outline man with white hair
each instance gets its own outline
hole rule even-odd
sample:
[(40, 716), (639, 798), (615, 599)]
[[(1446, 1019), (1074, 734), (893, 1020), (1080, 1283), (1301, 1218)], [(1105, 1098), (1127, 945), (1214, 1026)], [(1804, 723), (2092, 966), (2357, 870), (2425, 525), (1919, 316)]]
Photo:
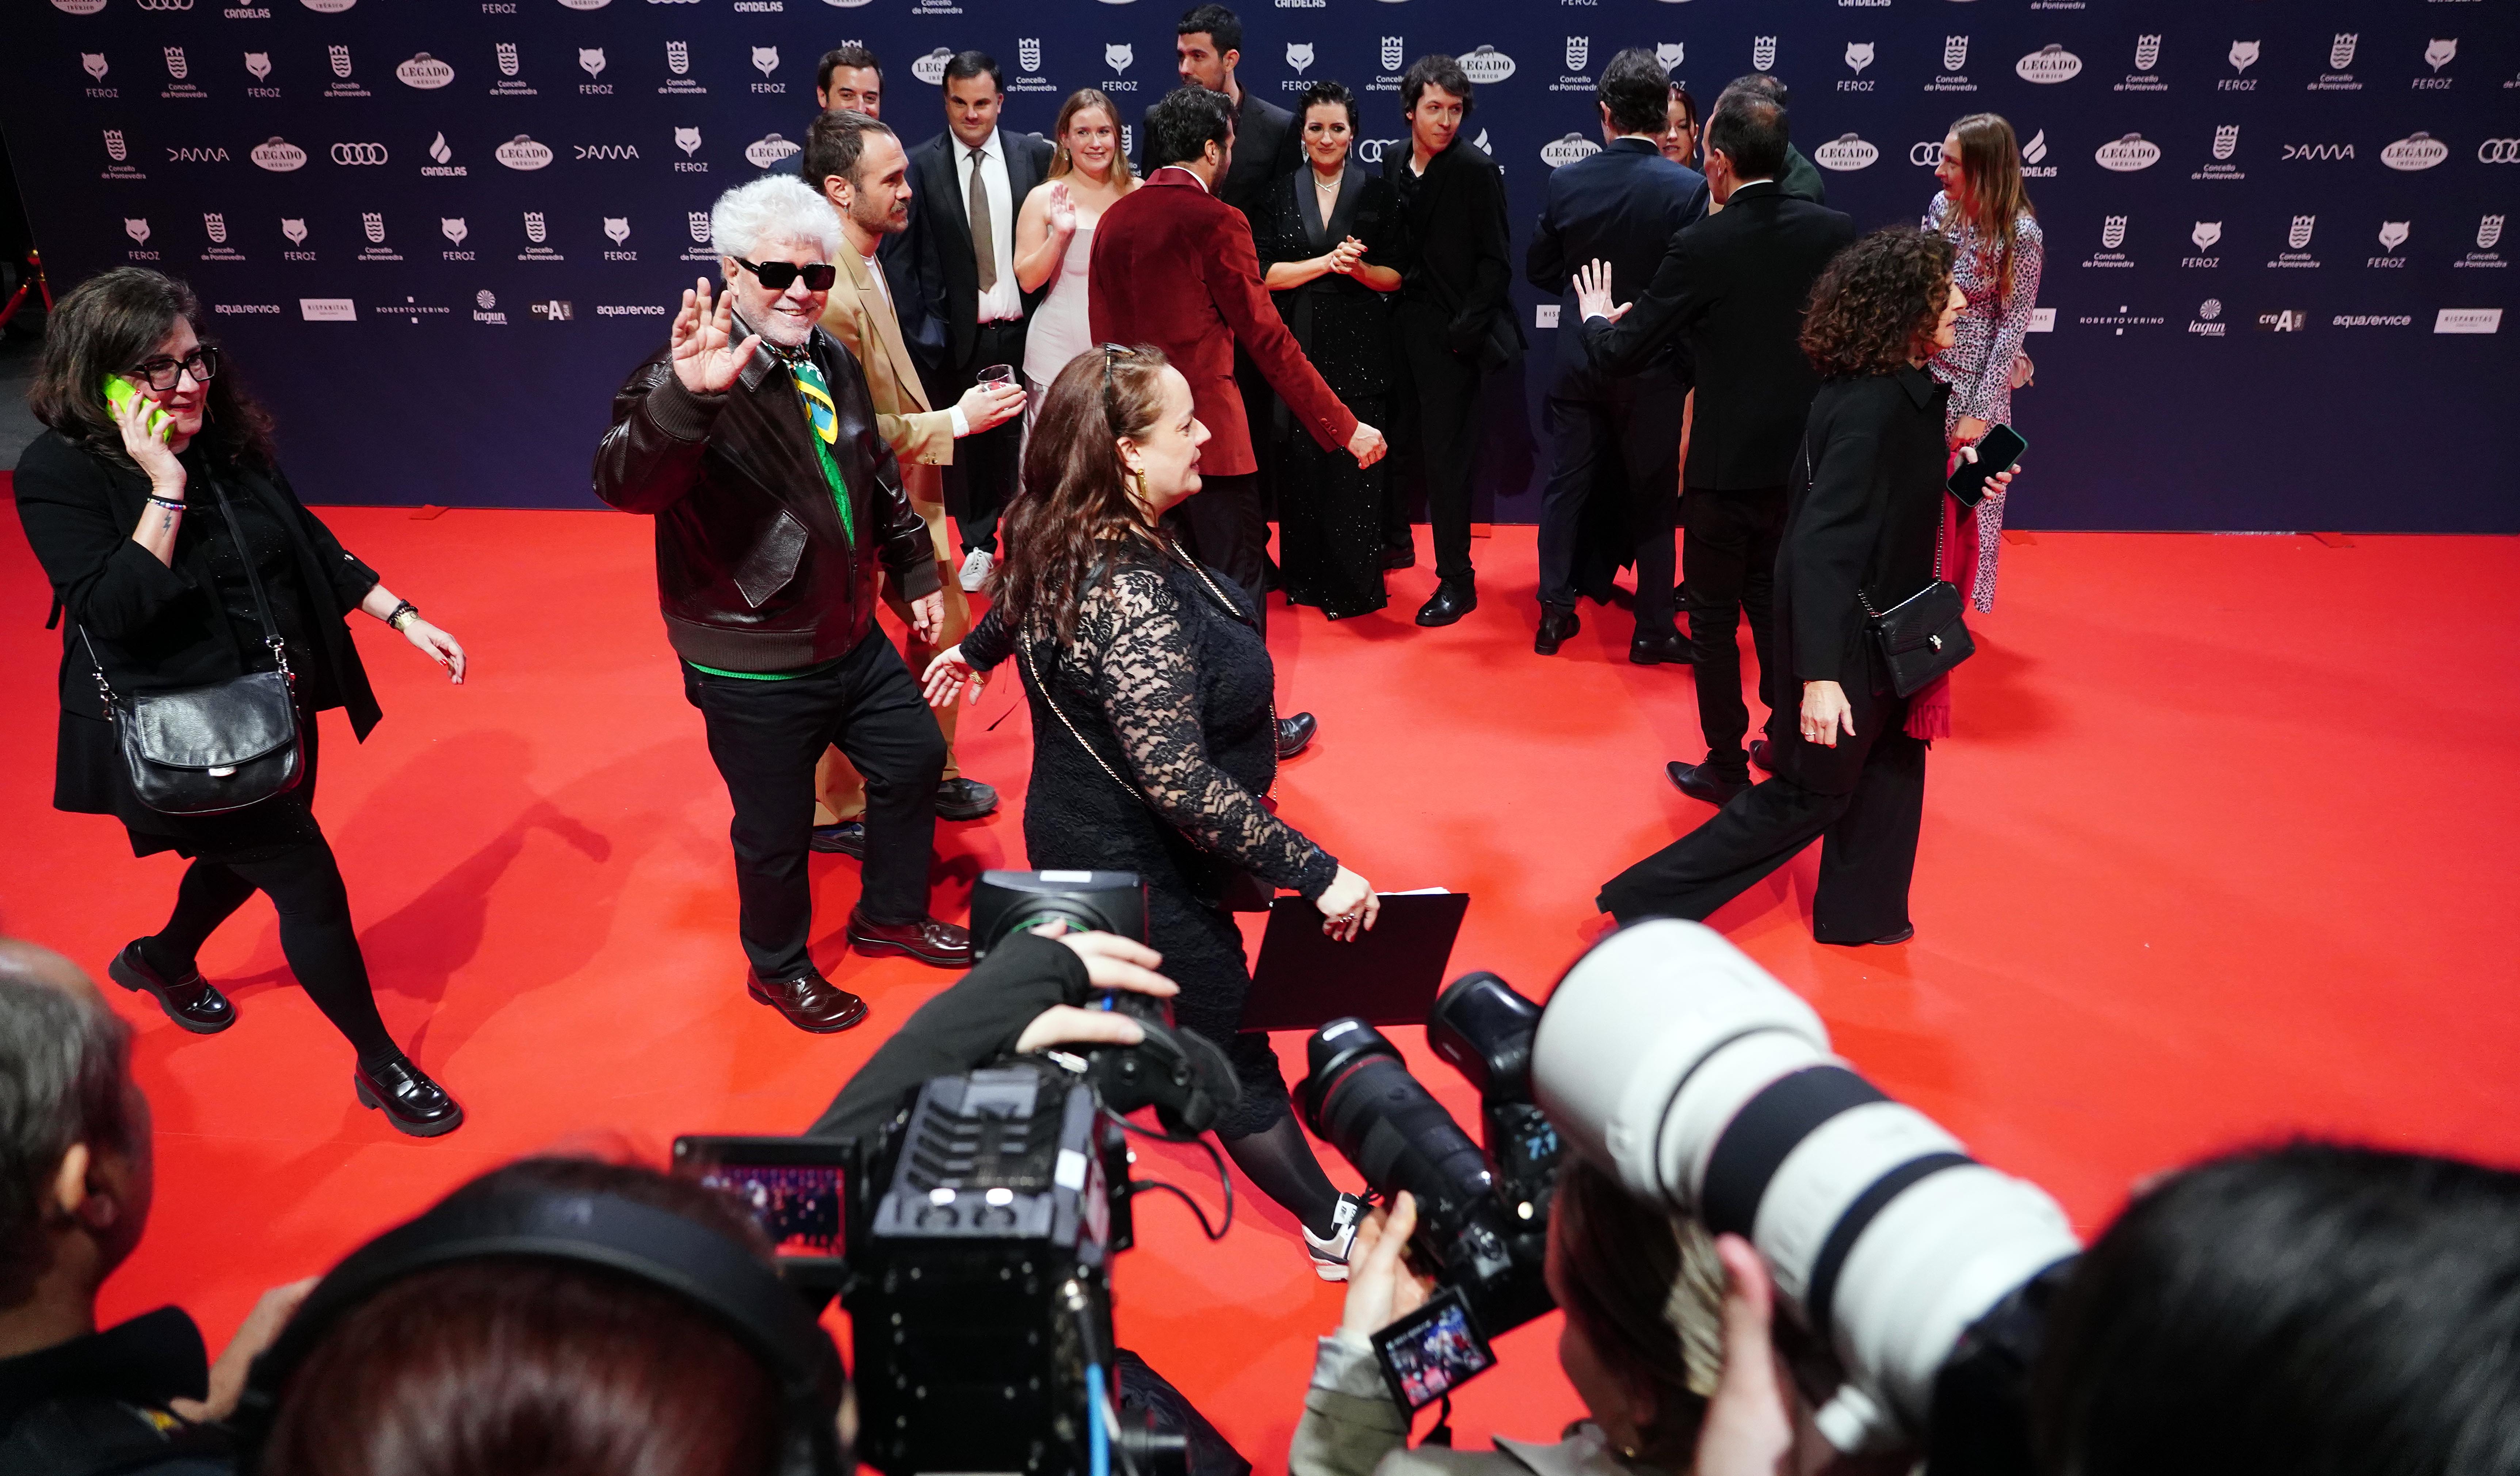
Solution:
[(728, 786), (748, 993), (808, 1032), (842, 1031), (865, 1018), (865, 1003), (826, 981), (807, 951), (813, 909), (806, 870), (817, 759), (835, 743), (865, 779), (868, 796), (862, 892), (845, 933), (861, 954), (901, 954), (939, 967), (964, 968), (971, 962), (968, 932), (929, 917), (927, 883), (944, 741), (915, 681), (876, 622), (878, 559), (910, 604), (915, 633), (931, 639), (941, 619), (940, 580), (927, 527), (906, 497), (857, 361), (818, 325), (844, 243), (838, 218), (823, 197), (794, 177), (769, 175), (722, 196), (710, 219), (726, 287), (716, 296), (704, 279), (684, 294), (667, 342), (629, 376), (594, 461), (594, 491), (612, 507), (654, 516), (660, 604), (690, 701), (703, 713), (711, 755)]

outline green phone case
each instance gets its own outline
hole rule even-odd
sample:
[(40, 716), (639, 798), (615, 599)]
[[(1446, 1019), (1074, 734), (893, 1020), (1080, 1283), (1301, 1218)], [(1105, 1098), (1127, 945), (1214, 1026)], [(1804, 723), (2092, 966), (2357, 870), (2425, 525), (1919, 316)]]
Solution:
[[(109, 404), (118, 409), (141, 393), (137, 385), (121, 375), (111, 375), (105, 379), (104, 391)], [(146, 424), (149, 430), (162, 438), (173, 420), (162, 408), (153, 406)]]

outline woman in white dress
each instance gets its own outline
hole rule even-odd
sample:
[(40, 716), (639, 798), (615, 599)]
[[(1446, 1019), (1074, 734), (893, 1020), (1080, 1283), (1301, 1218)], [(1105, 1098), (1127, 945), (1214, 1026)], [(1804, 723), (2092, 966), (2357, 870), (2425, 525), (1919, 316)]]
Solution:
[(1031, 315), (1022, 369), (1027, 387), (1026, 429), (1050, 383), (1073, 357), (1093, 346), (1087, 290), (1094, 232), (1101, 213), (1137, 184), (1120, 144), (1117, 109), (1102, 91), (1088, 88), (1069, 95), (1059, 111), (1053, 135), (1057, 151), (1045, 182), (1033, 189), (1023, 201), (1016, 221), (1014, 271), (1021, 290), (1029, 294), (1051, 281), (1050, 291)]

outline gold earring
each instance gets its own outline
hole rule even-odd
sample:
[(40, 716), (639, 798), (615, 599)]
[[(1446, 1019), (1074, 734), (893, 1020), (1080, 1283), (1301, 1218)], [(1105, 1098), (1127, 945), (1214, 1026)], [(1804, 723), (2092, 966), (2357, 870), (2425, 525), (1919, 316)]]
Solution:
[(1145, 501), (1148, 495), (1147, 473), (1143, 468), (1132, 469), (1136, 483), (1137, 496), (1141, 502)]

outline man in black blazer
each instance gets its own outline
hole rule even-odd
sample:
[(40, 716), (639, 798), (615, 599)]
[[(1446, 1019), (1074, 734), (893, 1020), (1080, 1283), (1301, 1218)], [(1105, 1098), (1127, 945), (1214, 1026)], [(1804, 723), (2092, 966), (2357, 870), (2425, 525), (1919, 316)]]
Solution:
[[(945, 325), (942, 383), (927, 385), (932, 402), (949, 403), (976, 382), (982, 368), (1021, 365), (1027, 315), (1044, 293), (1022, 291), (1013, 270), (1014, 222), (1024, 198), (1046, 176), (1055, 149), (1037, 134), (1007, 132), (998, 125), (1004, 95), (1000, 67), (984, 53), (967, 50), (950, 60), (942, 82), (948, 130), (919, 144), (910, 157), (915, 206), (904, 251), (916, 262), (925, 304)], [(1017, 485), (1022, 431), (1019, 420), (961, 440), (946, 474), (947, 501), (957, 519), (966, 556), (959, 578), (966, 591), (977, 589), (995, 562), (997, 519)]]
[[(1402, 99), (1411, 129), (1410, 148), (1385, 152), (1382, 170), (1401, 201), (1413, 246), (1394, 318), (1398, 364), (1409, 380), (1399, 398), (1415, 412), (1413, 467), (1423, 477), (1436, 557), (1437, 590), (1416, 614), (1418, 626), (1452, 625), (1476, 605), (1474, 571), (1470, 557), (1470, 505), (1482, 378), (1515, 360), (1525, 344), (1508, 297), (1511, 273), (1506, 193), (1498, 163), (1460, 135), (1473, 103), (1470, 81), (1451, 55), (1421, 57), (1403, 74)], [(1395, 551), (1409, 547), (1405, 498), (1390, 500), (1385, 534)]]
[[(1785, 151), (1783, 166), (1775, 177), (1778, 190), (1787, 197), (1824, 205), (1826, 201), (1825, 180), (1814, 163), (1788, 141)], [(1780, 108), (1791, 109), (1786, 84), (1770, 72), (1750, 72), (1732, 80), (1717, 98), (1718, 108), (1725, 96), (1740, 91), (1764, 98)], [(1695, 202), (1698, 214), (1705, 214), (1711, 198), (1703, 187)]]
[[(1598, 257), (1630, 282), (1648, 279), (1673, 235), (1698, 217), (1689, 207), (1705, 183), (1697, 171), (1662, 157), (1655, 140), (1664, 123), (1668, 74), (1650, 50), (1631, 47), (1608, 60), (1598, 87), (1604, 150), (1554, 170), (1545, 183), (1544, 203), (1525, 262), (1531, 284), (1562, 300), (1554, 375), (1544, 400), (1544, 419), (1554, 444), (1552, 471), (1544, 491), (1539, 536), (1541, 620), (1534, 650), (1551, 655), (1579, 629), (1577, 553), (1588, 520), (1619, 530), (1615, 544), (1632, 550), (1639, 575), (1630, 659), (1640, 664), (1688, 661), (1688, 649), (1675, 625), (1674, 599), (1680, 442), (1687, 392), (1685, 350), (1673, 345), (1642, 374), (1612, 377), (1594, 368), (1572, 286), (1574, 268)], [(1597, 488), (1624, 506), (1589, 510)], [(1601, 560), (1605, 568), (1624, 559), (1612, 554)]]
[[(897, 321), (925, 385), (944, 380), (945, 325), (927, 312), (921, 291), (916, 261), (905, 248), (910, 242), (906, 233), (885, 236), (878, 257)], [(815, 94), (819, 111), (852, 110), (879, 121), (884, 79), (878, 57), (860, 42), (846, 42), (824, 53), (817, 65)], [(803, 152), (801, 148), (771, 166), (768, 172), (803, 177)], [(915, 220), (918, 202), (915, 196), (911, 209)]]
[[(1247, 222), (1258, 209), (1271, 185), (1295, 171), (1303, 162), (1300, 130), (1290, 112), (1240, 87), (1236, 72), (1241, 55), (1242, 27), (1235, 13), (1221, 4), (1202, 4), (1185, 13), (1177, 23), (1177, 71), (1181, 81), (1225, 94), (1234, 103), (1234, 145), (1225, 177), (1219, 182), (1215, 197), (1241, 211)], [(1139, 136), (1144, 160), (1144, 129)]]
[(1644, 294), (1612, 310), (1609, 272), (1588, 267), (1578, 276), (1584, 334), (1598, 366), (1607, 373), (1635, 373), (1675, 336), (1686, 336), (1694, 360), (1698, 399), (1683, 483), (1684, 568), (1701, 726), (1710, 751), (1703, 763), (1674, 766), (1675, 782), (1691, 796), (1721, 805), (1748, 784), (1747, 713), (1741, 694), (1736, 630), (1745, 609), (1752, 627), (1763, 699), (1772, 709), (1781, 697), (1771, 614), (1774, 571), (1786, 510), (1786, 481), (1819, 380), (1798, 343), (1805, 305), (1822, 267), (1856, 236), (1849, 215), (1786, 196), (1776, 182), (1785, 163), (1788, 130), (1784, 109), (1755, 92), (1728, 90), (1708, 122), (1706, 171), (1712, 197), (1724, 209), (1675, 235)]

